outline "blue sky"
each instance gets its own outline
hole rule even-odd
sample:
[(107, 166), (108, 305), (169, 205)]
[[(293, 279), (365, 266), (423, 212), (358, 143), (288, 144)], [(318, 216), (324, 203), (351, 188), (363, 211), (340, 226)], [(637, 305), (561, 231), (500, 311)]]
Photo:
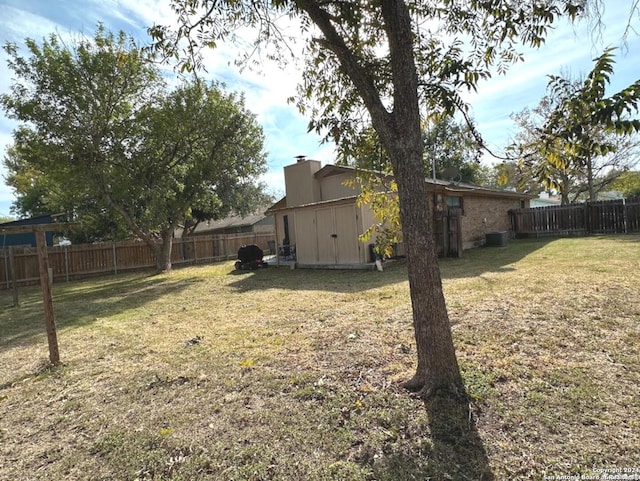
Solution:
[[(590, 25), (570, 26), (564, 23), (558, 24), (543, 47), (537, 50), (522, 49), (526, 61), (512, 67), (506, 75), (497, 76), (481, 84), (477, 93), (465, 94), (481, 133), (492, 148), (500, 152), (516, 131), (509, 114), (535, 105), (544, 94), (549, 74), (570, 73), (575, 76), (589, 72), (593, 58), (601, 53), (603, 46), (621, 46), (621, 38), (629, 15), (630, 1), (604, 2), (609, 5), (604, 15), (605, 27), (599, 40), (595, 40)], [(223, 46), (216, 51), (207, 51), (206, 64), (211, 77), (226, 83), (227, 88), (245, 93), (247, 107), (255, 113), (265, 132), (268, 157), (268, 172), (263, 178), (273, 193), (282, 194), (284, 190), (282, 168), (292, 162), (296, 155), (303, 154), (326, 163), (333, 163), (333, 148), (329, 145), (320, 145), (320, 137), (306, 132), (308, 120), (299, 114), (294, 106), (285, 101), (294, 93), (298, 75), (294, 66), (284, 69), (266, 63), (260, 71), (239, 71), (229, 64), (233, 59), (232, 46)], [(21, 44), (26, 36), (39, 40), (53, 31), (67, 38), (80, 33), (92, 36), (99, 21), (112, 31), (124, 30), (142, 43), (147, 41), (146, 28), (154, 23), (172, 24), (174, 17), (167, 0), (0, 0), (0, 43), (13, 42)], [(626, 47), (617, 52), (615, 73), (610, 89), (617, 91), (640, 78), (640, 36), (632, 34)], [(0, 112), (0, 155), (4, 154), (16, 124)], [(8, 215), (13, 196), (9, 187), (0, 178), (0, 215)], [(3, 50), (0, 54), (0, 92), (6, 92), (10, 84), (10, 74), (6, 66), (6, 56)], [(5, 174), (0, 166), (0, 176)], [(633, 23), (638, 24), (637, 15)]]

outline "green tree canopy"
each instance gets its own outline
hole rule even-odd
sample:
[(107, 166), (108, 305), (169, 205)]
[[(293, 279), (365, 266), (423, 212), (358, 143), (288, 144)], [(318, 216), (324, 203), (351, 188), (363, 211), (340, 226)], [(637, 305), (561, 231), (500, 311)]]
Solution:
[[(521, 161), (547, 189), (555, 188), (561, 193), (564, 203), (586, 192), (590, 200), (595, 200), (598, 191), (604, 189), (613, 179), (611, 174), (632, 166), (638, 157), (632, 153), (638, 146), (637, 134), (640, 130), (640, 120), (631, 118), (631, 114), (637, 112), (640, 99), (640, 79), (626, 88), (610, 96), (606, 96), (606, 88), (610, 81), (614, 64), (613, 49), (606, 49), (602, 55), (595, 59), (593, 68), (584, 80), (574, 80), (558, 76), (550, 76), (546, 95), (532, 112), (527, 110), (514, 117), (522, 130), (513, 148), (521, 157)], [(621, 140), (620, 136), (630, 137)]]
[(426, 172), (432, 177), (434, 174), (433, 170), (435, 166), (435, 178), (470, 183), (481, 184), (485, 180), (482, 166), (480, 162), (481, 148), (474, 134), (473, 128), (464, 122), (457, 122), (451, 117), (445, 117), (425, 129), (424, 136)]
[[(545, 123), (558, 107), (557, 100), (546, 95), (534, 109), (526, 109), (512, 116), (519, 128), (511, 147), (525, 157), (520, 161), (503, 163), (499, 166), (500, 182), (504, 185), (516, 186), (532, 193), (538, 193), (543, 190), (556, 191), (561, 197), (563, 204), (589, 199), (594, 200), (598, 193), (607, 190), (617, 176), (638, 164), (640, 160), (640, 138), (637, 134), (625, 135), (607, 131), (603, 126), (583, 126), (589, 133), (590, 139), (597, 139), (600, 144), (607, 145), (607, 152), (603, 154), (594, 153), (578, 159), (568, 150), (563, 150), (566, 146), (560, 141), (554, 142), (554, 151), (540, 139)], [(558, 155), (562, 162), (554, 161), (550, 162), (549, 155)], [(580, 82), (575, 81), (572, 88), (579, 88)]]
[(154, 248), (158, 269), (171, 269), (170, 255), (174, 229), (196, 208), (222, 217), (233, 209), (247, 210), (258, 191), (255, 180), (265, 167), (262, 131), (240, 97), (224, 93), (221, 86), (198, 81), (184, 82), (172, 91), (168, 90), (150, 54), (140, 49), (122, 32), (116, 37), (100, 26), (94, 39), (81, 39), (69, 47), (53, 34), (40, 45), (27, 39), (28, 57), (22, 56), (14, 45), (6, 45), (10, 67), (16, 76), (10, 92), (0, 99), (8, 114), (24, 124), (14, 133), (14, 144), (4, 161), (10, 172), (8, 179), (19, 195), (19, 208), (35, 211), (59, 207), (103, 230), (112, 221), (114, 232), (125, 227)]
[(610, 189), (612, 190), (621, 192), (626, 198), (640, 198), (640, 171), (627, 171), (619, 174), (616, 178), (610, 185)]
[(501, 189), (508, 189), (533, 194), (538, 194), (545, 190), (538, 179), (534, 177), (527, 165), (514, 160), (509, 160), (493, 165), (486, 174), (485, 185), (489, 187)]
[[(435, 165), (435, 178), (478, 184), (485, 181), (486, 172), (480, 162), (481, 146), (476, 136), (475, 128), (464, 121), (459, 122), (451, 117), (445, 116), (433, 122), (424, 124), (422, 133), (424, 148), (424, 174), (430, 178), (434, 175), (433, 169)], [(376, 132), (371, 126), (353, 137), (353, 141), (343, 146), (340, 150), (340, 162), (367, 170), (372, 170), (390, 174), (392, 169), (389, 157), (384, 149)]]

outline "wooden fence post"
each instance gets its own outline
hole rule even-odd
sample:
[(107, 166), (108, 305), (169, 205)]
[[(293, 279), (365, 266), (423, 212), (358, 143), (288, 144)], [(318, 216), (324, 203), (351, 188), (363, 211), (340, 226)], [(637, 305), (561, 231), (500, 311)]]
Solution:
[(68, 246), (64, 246), (65, 264), (65, 280), (68, 284), (70, 278), (69, 275), (69, 250)]
[(196, 264), (198, 263), (197, 252), (196, 236), (192, 236), (193, 244), (193, 263)]
[(9, 267), (8, 261), (8, 257), (7, 257), (9, 252), (7, 249), (3, 249), (4, 263), (5, 272), (6, 288), (8, 289), (10, 288)]
[(19, 307), (19, 298), (18, 294), (16, 273), (14, 255), (14, 247), (10, 245), (9, 250), (9, 255), (8, 272), (10, 273), (13, 299), (13, 303), (14, 307)]
[(591, 226), (590, 217), (589, 203), (588, 201), (584, 203), (584, 218), (585, 234), (587, 235), (591, 233), (590, 230)]
[(117, 259), (116, 244), (114, 240), (112, 243), (113, 262), (114, 272), (115, 276), (116, 275), (118, 274), (117, 265)]
[(55, 322), (52, 297), (51, 289), (49, 284), (48, 261), (46, 239), (46, 232), (43, 230), (34, 232), (36, 239), (36, 245), (38, 257), (38, 261), (41, 287), (43, 294), (45, 321), (49, 348), (49, 356), (50, 362), (54, 365), (60, 364), (60, 360)]

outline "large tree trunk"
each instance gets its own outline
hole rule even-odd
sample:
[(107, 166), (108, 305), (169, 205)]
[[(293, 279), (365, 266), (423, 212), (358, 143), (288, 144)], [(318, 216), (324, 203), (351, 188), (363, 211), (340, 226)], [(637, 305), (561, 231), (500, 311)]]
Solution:
[(145, 235), (141, 237), (153, 253), (156, 265), (156, 269), (158, 273), (165, 272), (170, 272), (172, 269), (171, 255), (173, 238), (171, 237), (167, 240), (165, 234), (161, 238), (161, 242), (158, 242), (157, 238), (149, 235)]
[(166, 229), (161, 232), (162, 244), (154, 243), (154, 247), (152, 247), (156, 261), (156, 267), (159, 272), (170, 272), (172, 269), (172, 256), (173, 238), (175, 230), (178, 224), (178, 220), (174, 220)]
[(391, 158), (395, 179), (397, 183), (404, 240), (407, 248), (408, 269), (418, 361), (416, 373), (405, 385), (409, 389), (421, 392), (426, 399), (441, 389), (460, 395), (465, 392), (455, 353), (442, 287), (440, 273), (429, 221), (429, 210), (425, 174), (422, 159), (421, 121), (418, 100), (418, 81), (413, 50), (413, 36), (409, 9), (403, 0), (380, 0), (388, 39), (394, 88), (393, 95), (393, 111), (389, 111), (384, 104), (373, 80), (331, 23), (331, 16), (321, 8), (320, 2), (309, 0), (298, 0), (297, 5), (306, 11), (324, 35), (323, 45), (334, 53), (358, 91), (371, 116), (374, 127)]
[(571, 185), (568, 175), (564, 174), (561, 174), (560, 192), (561, 196), (561, 205), (570, 205), (569, 193)]
[(159, 272), (170, 272), (172, 269), (172, 264), (171, 257), (173, 241), (173, 230), (165, 232), (162, 237), (162, 243), (157, 249), (155, 253), (156, 259), (156, 267)]
[(184, 207), (175, 211), (173, 215), (173, 220), (169, 226), (162, 233), (162, 238), (163, 242), (161, 246), (160, 253), (156, 256), (158, 272), (168, 272), (172, 270), (172, 261), (171, 259), (172, 255), (173, 239), (175, 231), (179, 223), (178, 219), (180, 219), (187, 207)]
[(372, 112), (374, 123), (391, 158), (394, 175), (397, 184), (403, 235), (407, 251), (408, 271), (418, 362), (415, 376), (404, 384), (408, 389), (419, 390), (424, 398), (429, 398), (439, 390), (443, 389), (457, 395), (464, 394), (464, 387), (456, 357), (449, 320), (442, 287), (441, 278), (430, 222), (428, 197), (423, 160), (420, 111), (417, 90), (418, 82), (413, 51), (411, 19), (407, 6), (402, 0), (382, 0), (381, 5), (389, 43), (394, 86), (394, 105), (390, 116), (384, 119)]
[[(154, 254), (157, 272), (169, 272), (172, 268), (171, 258), (173, 234), (178, 224), (178, 220), (174, 220), (167, 229), (163, 231), (161, 236), (162, 240), (162, 244), (158, 244), (156, 237), (142, 230), (135, 222), (128, 212), (109, 195), (106, 198), (113, 209), (121, 215), (128, 227), (142, 239), (147, 244)], [(180, 218), (176, 215), (174, 219)]]
[(593, 163), (591, 158), (588, 158), (586, 163), (587, 169), (588, 193), (589, 191), (589, 201), (593, 202), (597, 200), (596, 195), (594, 184)]
[(457, 395), (463, 395), (464, 389), (455, 352), (449, 320), (442, 287), (441, 276), (430, 223), (428, 195), (424, 178), (421, 151), (414, 148), (404, 152), (399, 151), (392, 153), (394, 174), (398, 187), (403, 236), (407, 252), (408, 274), (418, 361), (416, 372), (413, 378), (405, 383), (406, 388), (416, 391), (422, 390), (423, 397), (428, 398), (438, 389), (444, 389)]

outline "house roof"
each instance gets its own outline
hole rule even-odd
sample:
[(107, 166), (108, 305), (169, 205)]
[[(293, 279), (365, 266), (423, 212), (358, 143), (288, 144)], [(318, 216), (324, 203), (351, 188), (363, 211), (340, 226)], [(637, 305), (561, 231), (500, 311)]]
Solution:
[(326, 204), (330, 204), (345, 203), (350, 201), (355, 202), (359, 196), (353, 195), (351, 196), (343, 197), (332, 199), (325, 200), (304, 204), (288, 207), (286, 204), (286, 196), (285, 196), (265, 211), (266, 216), (273, 215), (277, 211), (278, 211), (296, 208), (303, 208), (313, 206), (321, 206)]
[(446, 181), (438, 179), (426, 179), (426, 183), (432, 186), (436, 192), (444, 191), (448, 193), (469, 193), (474, 195), (496, 197), (501, 197), (525, 199), (532, 199), (536, 197), (536, 195), (515, 191), (491, 188), (467, 183)]
[(47, 214), (31, 217), (23, 218), (16, 220), (10, 221), (0, 224), (4, 227), (38, 224), (47, 223), (47, 224), (52, 223), (55, 219), (65, 215), (60, 213), (58, 214)]
[(237, 215), (228, 217), (224, 219), (213, 221), (211, 220), (202, 222), (196, 226), (193, 233), (200, 233), (223, 229), (244, 227), (248, 226), (252, 226), (265, 219), (265, 214), (261, 211), (253, 214), (250, 214), (244, 217)]
[[(470, 192), (481, 195), (492, 195), (523, 198), (534, 198), (537, 196), (521, 192), (491, 188), (468, 183), (447, 181), (439, 179), (425, 178), (425, 182), (433, 187), (438, 191), (442, 188), (443, 190), (453, 192)], [(317, 178), (322, 178), (343, 173), (348, 173), (363, 172), (378, 175), (385, 175), (380, 172), (366, 169), (359, 169), (351, 166), (333, 165), (328, 164), (323, 167), (313, 175)]]
[[(532, 199), (537, 196), (525, 193), (485, 187), (467, 183), (446, 181), (438, 179), (431, 179), (427, 178), (425, 181), (432, 191), (446, 193), (453, 196), (457, 193), (461, 195), (465, 193), (481, 196), (513, 198), (524, 199)], [(313, 175), (319, 179), (341, 174), (346, 173), (366, 172), (375, 175), (385, 175), (380, 172), (371, 170), (359, 169), (355, 167), (329, 164), (324, 166)], [(286, 196), (285, 196), (266, 210), (265, 215), (270, 215), (275, 211), (281, 210), (289, 208), (286, 203)], [(326, 200), (307, 205), (321, 204), (345, 199), (347, 198)], [(302, 206), (291, 206), (294, 207), (304, 207)], [(353, 195), (354, 199), (358, 196)]]
[(286, 199), (286, 195), (274, 204), (267, 208), (267, 209), (264, 214), (265, 215), (270, 215), (270, 212), (275, 210), (279, 210), (287, 208)]

